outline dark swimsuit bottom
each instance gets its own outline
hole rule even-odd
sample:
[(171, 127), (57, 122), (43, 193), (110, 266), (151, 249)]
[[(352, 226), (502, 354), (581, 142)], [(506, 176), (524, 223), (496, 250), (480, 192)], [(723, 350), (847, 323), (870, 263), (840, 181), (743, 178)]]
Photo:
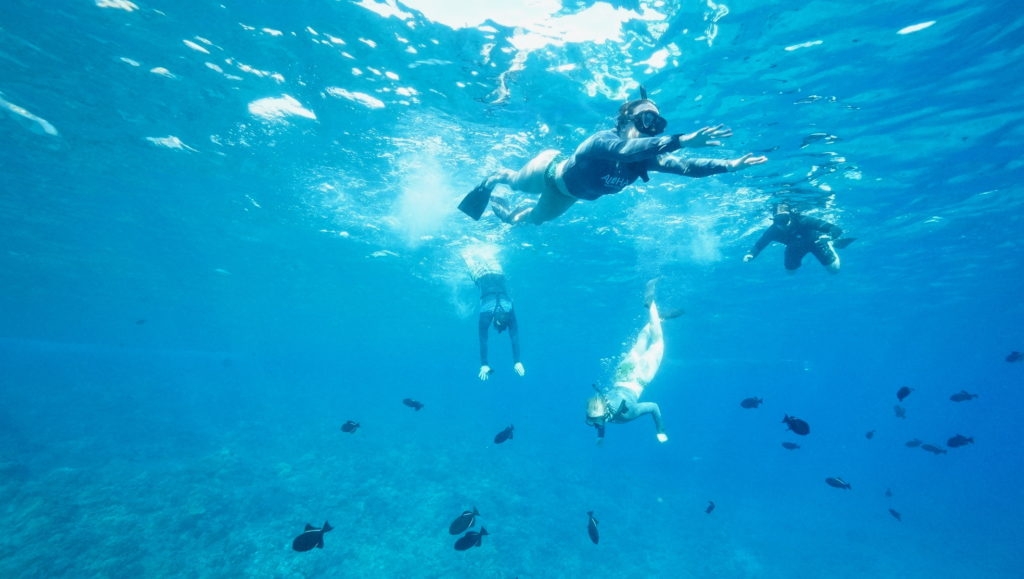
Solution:
[(544, 178), (546, 187), (550, 192), (565, 196), (567, 195), (573, 199), (577, 198), (567, 192), (567, 188), (563, 181), (560, 187), (557, 175), (557, 170), (559, 165), (564, 159), (563, 154), (556, 154), (545, 170)]

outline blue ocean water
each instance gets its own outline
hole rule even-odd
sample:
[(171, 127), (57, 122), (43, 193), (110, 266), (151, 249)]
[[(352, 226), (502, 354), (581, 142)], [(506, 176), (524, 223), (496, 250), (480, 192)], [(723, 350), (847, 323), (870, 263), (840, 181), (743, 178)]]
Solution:
[[(0, 252), (0, 577), (1021, 577), (1024, 366), (1004, 359), (1024, 346), (1021, 155), (1024, 150), (1024, 18), (1014, 1), (720, 2), (690, 1), (545, 2), (85, 0), (68, 4), (10, 0), (0, 7), (0, 129), (3, 135)], [(677, 133), (723, 122), (735, 132), (723, 147), (683, 153), (728, 159), (750, 151), (770, 157), (765, 165), (701, 180), (658, 175), (613, 197), (575, 205), (561, 219), (539, 226), (508, 228), (489, 215), (475, 223), (454, 209), (462, 195), (497, 167), (515, 168), (545, 147), (569, 151), (588, 134), (611, 125), (618, 105), (636, 96), (643, 83)], [(604, 382), (644, 321), (643, 284), (657, 276), (659, 303), (687, 312), (665, 323), (666, 360), (642, 399), (660, 403), (670, 440), (659, 445), (647, 419), (611, 427), (602, 446), (582, 420), (592, 384)], [(515, 377), (506, 336), (491, 335), (492, 379), (477, 380), (476, 292), (458, 253), (479, 244), (497, 251), (516, 301), (526, 375)], [(842, 273), (831, 276), (809, 257), (793, 276), (783, 271), (781, 246), (742, 263), (779, 199), (836, 222), (856, 241), (842, 252)], [(447, 524), (475, 505), (489, 534), (478, 548), (456, 552)], [(304, 527), (332, 523), (323, 549), (295, 553), (290, 542)], [(785, 413), (810, 422), (808, 437), (785, 432)], [(587, 511), (600, 519), (600, 545), (587, 539)], [(914, 438), (948, 450), (940, 456), (905, 446)], [(495, 446), (492, 436), (514, 423), (515, 439)], [(946, 440), (959, 432), (976, 443), (947, 449)], [(896, 390), (913, 387), (898, 418)], [(843, 477), (850, 491), (826, 486), (825, 477)], [(962, 389), (979, 396), (960, 404), (948, 398)], [(757, 410), (738, 406), (748, 396), (764, 397)], [(354, 435), (338, 430), (347, 419), (362, 424)], [(407, 396), (424, 402), (421, 412), (401, 405)]]

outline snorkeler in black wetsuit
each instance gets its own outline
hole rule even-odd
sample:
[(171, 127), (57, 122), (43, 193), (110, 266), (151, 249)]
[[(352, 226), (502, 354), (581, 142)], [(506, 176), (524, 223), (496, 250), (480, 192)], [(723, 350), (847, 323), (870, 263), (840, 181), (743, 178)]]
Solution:
[(830, 273), (838, 273), (840, 269), (840, 258), (834, 247), (845, 247), (854, 240), (850, 238), (839, 239), (844, 231), (834, 224), (813, 217), (802, 215), (791, 209), (785, 204), (780, 204), (776, 207), (772, 225), (761, 236), (744, 257), (744, 262), (749, 262), (758, 256), (763, 249), (773, 242), (779, 242), (786, 246), (784, 260), (785, 269), (792, 273), (801, 266), (802, 258), (810, 252)]
[[(737, 170), (766, 162), (766, 157), (747, 154), (733, 160), (701, 159), (680, 159), (662, 156), (685, 147), (705, 147), (722, 145), (720, 139), (731, 136), (733, 131), (722, 126), (706, 127), (693, 133), (660, 136), (667, 124), (654, 102), (646, 97), (646, 92), (641, 88), (641, 99), (629, 102), (620, 107), (616, 129), (602, 131), (586, 139), (568, 159), (560, 160), (558, 150), (544, 150), (518, 171), (503, 169), (488, 177), (462, 201), (459, 208), (475, 219), (479, 219), (490, 200), (496, 216), (503, 221), (514, 224), (526, 222), (540, 224), (560, 216), (579, 199), (594, 200), (602, 196), (618, 193), (638, 179), (648, 181), (650, 171), (697, 177), (703, 177)], [(491, 192), (496, 184), (507, 184), (511, 189), (541, 195), (538, 200), (528, 200), (516, 207), (511, 207), (505, 199), (497, 197), (491, 199)]]

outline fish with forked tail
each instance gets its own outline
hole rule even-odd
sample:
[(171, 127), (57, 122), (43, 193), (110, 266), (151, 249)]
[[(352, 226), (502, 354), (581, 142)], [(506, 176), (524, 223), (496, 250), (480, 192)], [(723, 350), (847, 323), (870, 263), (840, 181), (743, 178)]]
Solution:
[(898, 389), (896, 396), (897, 396), (899, 402), (903, 402), (903, 400), (909, 396), (914, 390), (913, 388), (907, 386), (903, 386)]
[(953, 448), (961, 447), (970, 444), (974, 443), (973, 437), (967, 437), (961, 434), (957, 434), (947, 440), (947, 446)]
[(293, 550), (300, 552), (308, 551), (314, 548), (323, 548), (324, 545), (323, 534), (333, 529), (326, 520), (324, 524), (321, 528), (316, 528), (307, 523), (304, 532), (296, 537), (293, 541)]
[(763, 403), (763, 399), (758, 397), (751, 397), (743, 399), (740, 403), (740, 407), (747, 409), (756, 409)]
[(496, 444), (500, 444), (506, 441), (514, 438), (513, 434), (514, 430), (514, 426), (510, 425), (494, 436), (494, 441)]
[(464, 551), (474, 547), (478, 547), (482, 545), (482, 537), (489, 534), (485, 527), (481, 527), (480, 532), (473, 531), (469, 531), (455, 542), (454, 546), (455, 550)]
[(955, 402), (959, 402), (968, 401), (978, 397), (978, 395), (970, 393), (965, 390), (961, 390), (961, 391), (950, 396), (950, 400)]
[(594, 516), (593, 511), (588, 511), (588, 534), (591, 540), (594, 544), (598, 544), (599, 542), (598, 520)]
[(459, 534), (465, 531), (475, 525), (475, 520), (480, 514), (475, 506), (474, 506), (472, 511), (463, 511), (450, 525), (449, 530), (450, 534), (455, 535)]
[(782, 422), (786, 424), (788, 429), (799, 435), (807, 435), (810, 431), (809, 424), (805, 421), (796, 417), (792, 417), (786, 414)]
[(840, 477), (828, 477), (824, 480), (828, 485), (837, 488), (846, 490), (850, 490), (852, 486)]

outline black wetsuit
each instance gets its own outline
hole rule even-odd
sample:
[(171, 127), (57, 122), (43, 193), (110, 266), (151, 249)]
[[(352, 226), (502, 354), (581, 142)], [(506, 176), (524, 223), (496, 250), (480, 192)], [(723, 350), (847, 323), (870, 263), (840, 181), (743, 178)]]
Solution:
[[(784, 264), (787, 270), (794, 270), (800, 267), (803, 257), (808, 253), (812, 253), (823, 266), (830, 266), (837, 258), (837, 254), (828, 241), (838, 239), (842, 234), (842, 229), (833, 224), (817, 218), (792, 213), (789, 224), (785, 226), (774, 224), (765, 231), (748, 253), (755, 257), (773, 241), (786, 245)], [(831, 239), (820, 239), (825, 234)]]
[(511, 342), (513, 359), (514, 363), (521, 363), (516, 316), (512, 301), (507, 291), (505, 275), (497, 273), (489, 273), (477, 278), (476, 283), (480, 289), (480, 304), (478, 325), (479, 335), (481, 365), (488, 366), (488, 346), (489, 328), (492, 324), (496, 313), (507, 312), (507, 328)]
[(648, 180), (647, 172), (652, 171), (695, 177), (703, 177), (728, 172), (729, 162), (724, 160), (710, 159), (684, 160), (659, 156), (681, 149), (677, 135), (666, 136), (625, 139), (612, 130), (605, 130), (592, 135), (579, 145), (572, 156), (567, 160), (562, 174), (562, 178), (569, 193), (578, 199), (593, 200), (605, 195), (618, 193), (638, 179)]

